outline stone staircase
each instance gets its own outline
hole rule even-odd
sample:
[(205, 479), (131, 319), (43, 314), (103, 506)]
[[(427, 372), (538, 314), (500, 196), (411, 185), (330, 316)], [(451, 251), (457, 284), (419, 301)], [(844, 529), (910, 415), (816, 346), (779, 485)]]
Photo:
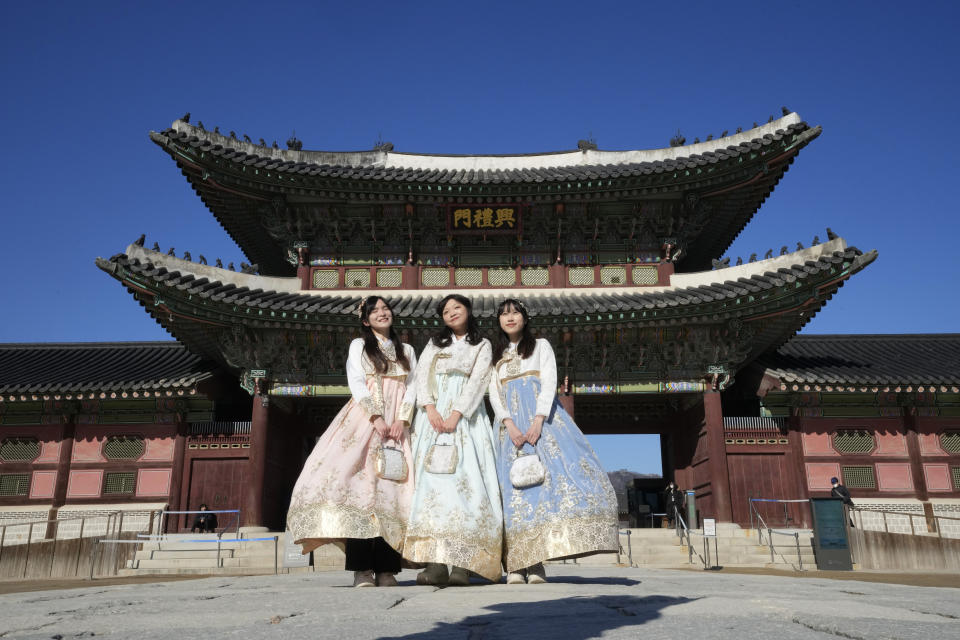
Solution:
[[(119, 574), (124, 576), (156, 574), (241, 575), (320, 571), (343, 570), (344, 554), (331, 544), (314, 551), (313, 566), (301, 568), (283, 568), (285, 534), (258, 528), (241, 529), (241, 539), (278, 537), (276, 551), (272, 540), (255, 542), (231, 542), (227, 535), (221, 541), (218, 561), (215, 534), (173, 534), (160, 541), (148, 540)], [(810, 530), (797, 530), (800, 536), (800, 561), (797, 554), (796, 541), (792, 536), (774, 535), (774, 560), (771, 564), (769, 544), (759, 545), (756, 530), (741, 528), (737, 525), (722, 523), (717, 525), (716, 558), (712, 539), (710, 549), (712, 564), (723, 566), (777, 567), (800, 569), (815, 569)], [(633, 566), (658, 568), (702, 567), (703, 538), (694, 532), (692, 539), (694, 548), (693, 563), (688, 563), (688, 548), (672, 529), (631, 529), (630, 544)], [(599, 554), (575, 560), (577, 564), (588, 566), (628, 565), (627, 536), (620, 535), (622, 553)], [(550, 563), (564, 565), (564, 560)]]

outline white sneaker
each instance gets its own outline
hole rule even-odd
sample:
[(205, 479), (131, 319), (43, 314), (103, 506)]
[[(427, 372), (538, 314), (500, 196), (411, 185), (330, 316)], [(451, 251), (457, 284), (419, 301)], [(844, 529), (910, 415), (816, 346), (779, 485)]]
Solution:
[(526, 578), (522, 572), (508, 572), (506, 583), (509, 585), (522, 584), (526, 584)]
[(367, 587), (371, 587), (375, 586), (374, 571), (354, 571), (354, 582), (353, 586), (356, 588)]
[(539, 563), (527, 569), (527, 584), (542, 584), (547, 582), (544, 565)]

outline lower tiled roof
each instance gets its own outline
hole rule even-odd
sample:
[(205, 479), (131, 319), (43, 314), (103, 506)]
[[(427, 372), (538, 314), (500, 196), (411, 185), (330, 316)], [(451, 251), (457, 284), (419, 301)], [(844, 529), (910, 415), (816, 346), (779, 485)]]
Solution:
[(216, 366), (191, 353), (180, 342), (63, 343), (0, 343), (0, 396), (28, 393), (32, 394), (184, 390), (193, 388), (200, 382), (213, 376)]
[(803, 335), (795, 337), (775, 351), (758, 359), (758, 364), (766, 369), (766, 373), (779, 378), (782, 385), (806, 384), (825, 385), (948, 385), (952, 387), (960, 384), (960, 333), (947, 334), (820, 335)]

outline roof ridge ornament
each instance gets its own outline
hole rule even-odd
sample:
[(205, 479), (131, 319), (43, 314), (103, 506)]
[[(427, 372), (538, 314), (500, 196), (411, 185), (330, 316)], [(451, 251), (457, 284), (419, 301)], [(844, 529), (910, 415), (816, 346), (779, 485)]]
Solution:
[(287, 149), (290, 150), (298, 151), (302, 150), (303, 142), (296, 138), (295, 130), (293, 130), (290, 138), (286, 142)]

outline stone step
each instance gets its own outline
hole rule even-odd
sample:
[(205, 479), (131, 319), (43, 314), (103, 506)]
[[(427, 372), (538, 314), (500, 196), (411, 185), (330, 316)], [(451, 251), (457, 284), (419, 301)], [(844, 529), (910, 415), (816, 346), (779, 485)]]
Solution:
[[(217, 558), (217, 552), (215, 549), (209, 550), (177, 550), (171, 549), (139, 551), (134, 555), (136, 560), (188, 559), (195, 558)], [(222, 549), (220, 552), (220, 557), (234, 557), (236, 554), (236, 550), (230, 549)]]

